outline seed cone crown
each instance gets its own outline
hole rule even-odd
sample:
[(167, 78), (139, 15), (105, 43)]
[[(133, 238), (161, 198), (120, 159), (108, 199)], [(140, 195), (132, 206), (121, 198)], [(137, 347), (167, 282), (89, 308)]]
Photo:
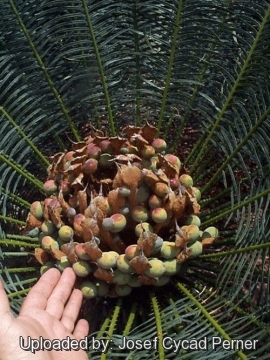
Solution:
[(199, 228), (200, 220), (199, 190), (193, 186), (193, 179), (184, 170), (178, 157), (173, 154), (166, 154), (167, 143), (158, 136), (158, 130), (147, 123), (142, 127), (127, 126), (123, 131), (124, 136), (108, 137), (100, 131), (92, 130), (90, 135), (83, 141), (72, 144), (70, 151), (55, 154), (47, 171), (49, 175), (43, 186), (48, 198), (32, 203), (28, 217), (26, 228), (30, 233), (34, 228), (41, 238), (40, 249), (36, 249), (35, 256), (42, 266), (42, 273), (54, 263), (62, 270), (61, 261), (65, 260), (65, 266), (72, 267), (78, 279), (79, 286), (87, 299), (99, 296), (126, 296), (137, 286), (164, 286), (174, 276), (181, 271), (181, 264), (200, 255), (205, 245), (211, 244), (218, 235), (218, 230), (212, 227), (205, 230)]

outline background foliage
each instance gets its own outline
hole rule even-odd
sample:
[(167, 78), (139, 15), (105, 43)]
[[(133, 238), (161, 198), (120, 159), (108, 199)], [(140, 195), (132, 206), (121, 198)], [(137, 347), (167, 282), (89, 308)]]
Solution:
[[(18, 312), (22, 299), (39, 276), (39, 271), (29, 254), (38, 244), (37, 239), (31, 239), (21, 232), (31, 201), (43, 198), (42, 183), (45, 179), (49, 156), (70, 147), (70, 140), (77, 141), (87, 134), (90, 124), (112, 135), (119, 133), (125, 124), (142, 125), (146, 120), (157, 126), (173, 152), (177, 153), (203, 194), (201, 218), (204, 226), (217, 225), (221, 230), (219, 240), (199, 258), (191, 263), (186, 274), (160, 290), (137, 290), (130, 297), (119, 300), (101, 299), (86, 304), (82, 313), (89, 318), (93, 334), (112, 338), (116, 344), (123, 334), (133, 339), (169, 336), (176, 340), (208, 337), (208, 350), (180, 350), (178, 356), (182, 359), (247, 359), (269, 359), (269, 245), (269, 207), (270, 191), (269, 168), (270, 98), (269, 94), (270, 54), (269, 48), (270, 28), (270, 2), (263, 0), (212, 1), (202, 0), (145, 1), (43, 0), (3, 0), (0, 9), (0, 123), (1, 127), (0, 148), (0, 201), (1, 211), (0, 246), (1, 271), (14, 313)], [(160, 345), (157, 350), (120, 351), (115, 347), (101, 358), (160, 359), (176, 358), (173, 350), (165, 351)], [(227, 339), (259, 339), (257, 349), (248, 351), (223, 350), (213, 351), (210, 340), (214, 335)], [(93, 360), (101, 355), (91, 351)]]

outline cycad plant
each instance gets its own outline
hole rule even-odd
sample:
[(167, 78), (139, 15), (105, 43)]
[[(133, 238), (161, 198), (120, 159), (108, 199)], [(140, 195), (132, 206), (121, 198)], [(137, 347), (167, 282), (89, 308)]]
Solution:
[[(43, 183), (47, 178), (47, 169), (54, 154), (70, 150), (72, 145), (88, 136), (94, 127), (109, 136), (122, 136), (123, 128), (129, 125), (143, 127), (146, 123), (159, 129), (158, 135), (168, 143), (168, 152), (176, 154), (202, 194), (200, 217), (203, 229), (215, 225), (219, 230), (219, 237), (203, 251), (201, 256), (189, 261), (185, 272), (171, 277), (170, 282), (162, 287), (146, 286), (133, 289), (131, 295), (124, 297), (101, 297), (85, 301), (81, 311), (91, 324), (91, 335), (97, 338), (112, 339), (112, 348), (102, 354), (90, 348), (91, 358), (124, 359), (269, 359), (269, 246), (270, 157), (269, 153), (270, 115), (270, 53), (269, 49), (270, 29), (270, 2), (265, 0), (213, 1), (200, 0), (144, 1), (45, 0), (39, 1), (3, 0), (0, 9), (0, 123), (1, 135), (0, 166), (1, 234), (0, 245), (1, 273), (14, 313), (18, 312), (24, 297), (38, 278), (40, 267), (33, 257), (34, 249), (40, 246), (38, 237), (31, 237), (23, 230), (31, 202), (45, 199)], [(124, 335), (128, 340), (158, 339), (157, 345), (149, 349), (120, 349)], [(253, 348), (213, 346), (212, 337), (218, 337), (222, 340), (258, 340)], [(187, 350), (182, 347), (175, 353), (170, 340), (206, 339), (207, 347), (200, 349), (193, 347)], [(167, 337), (167, 350), (161, 341)]]

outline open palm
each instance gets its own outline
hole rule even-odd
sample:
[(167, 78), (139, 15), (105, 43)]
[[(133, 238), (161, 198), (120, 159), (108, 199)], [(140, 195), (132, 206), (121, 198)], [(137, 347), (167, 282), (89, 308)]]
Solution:
[[(43, 275), (37, 284), (32, 288), (24, 302), (20, 314), (16, 319), (11, 313), (8, 300), (1, 282), (0, 285), (0, 314), (1, 318), (0, 335), (1, 360), (5, 360), (14, 359), (16, 353), (16, 359), (26, 359), (37, 358), (37, 353), (34, 354), (28, 351), (19, 348), (19, 338), (21, 335), (24, 339), (24, 348), (27, 344), (27, 337), (29, 336), (33, 339), (39, 339), (41, 335), (45, 339), (64, 339), (68, 336), (72, 339), (80, 340), (88, 334), (88, 323), (84, 320), (79, 320), (75, 327), (75, 322), (78, 315), (82, 300), (82, 295), (79, 289), (73, 289), (75, 278), (74, 272), (70, 268), (65, 270), (61, 276), (59, 271), (55, 269), (51, 269)], [(70, 360), (79, 358), (84, 359), (88, 358), (86, 354), (83, 350), (77, 351), (54, 351), (42, 351), (38, 356), (39, 359), (68, 359)]]

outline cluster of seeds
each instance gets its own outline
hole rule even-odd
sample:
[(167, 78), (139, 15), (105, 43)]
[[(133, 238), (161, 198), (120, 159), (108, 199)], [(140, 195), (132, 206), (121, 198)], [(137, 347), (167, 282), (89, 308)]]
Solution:
[(145, 285), (161, 286), (167, 284), (172, 275), (179, 273), (184, 262), (201, 254), (204, 246), (212, 243), (218, 235), (218, 231), (214, 226), (201, 231), (199, 214), (200, 210), (199, 202), (201, 195), (199, 189), (193, 186), (193, 179), (186, 173), (178, 157), (172, 154), (166, 153), (167, 142), (157, 136), (158, 130), (154, 127), (147, 124), (142, 127), (127, 126), (123, 131), (123, 137), (106, 137), (101, 131), (93, 130), (88, 138), (81, 142), (72, 144), (72, 151), (54, 154), (48, 169), (48, 178), (44, 185), (44, 191), (48, 196), (42, 201), (35, 201), (31, 205), (27, 220), (26, 230), (30, 236), (40, 236), (40, 248), (35, 249), (35, 256), (42, 266), (41, 273), (54, 266), (62, 270), (67, 267), (72, 267), (78, 279), (78, 285), (87, 299), (97, 296), (124, 296), (129, 294), (133, 288)]

